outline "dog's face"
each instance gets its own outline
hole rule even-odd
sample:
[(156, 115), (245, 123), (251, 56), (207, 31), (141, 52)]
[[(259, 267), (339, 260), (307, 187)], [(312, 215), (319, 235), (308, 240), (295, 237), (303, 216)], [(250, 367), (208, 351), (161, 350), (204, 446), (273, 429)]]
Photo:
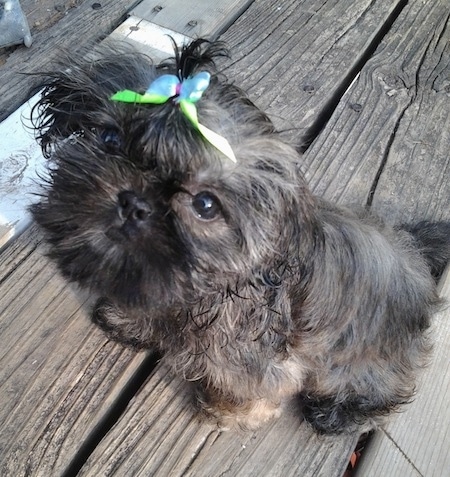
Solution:
[(155, 67), (141, 54), (102, 52), (101, 58), (91, 63), (72, 62), (64, 72), (55, 74), (47, 85), (37, 109), (37, 128), (44, 153), (51, 159), (48, 183), (39, 203), (32, 206), (32, 214), (45, 231), (52, 255), (66, 277), (125, 304), (163, 307), (194, 300), (197, 295), (213, 293), (244, 280), (259, 278), (269, 283), (279, 272), (277, 267), (296, 258), (291, 255), (299, 252), (310, 240), (313, 212), (312, 199), (298, 170), (298, 157), (295, 151), (278, 139), (268, 118), (251, 103), (240, 90), (214, 75), (197, 108), (201, 123), (227, 139), (233, 149), (237, 162), (233, 162), (202, 137), (172, 101), (157, 105), (129, 104), (111, 101), (111, 96), (121, 89), (144, 91), (153, 80), (162, 74), (177, 74), (184, 63), (184, 78), (209, 65), (215, 46), (199, 40), (184, 49), (176, 64)]

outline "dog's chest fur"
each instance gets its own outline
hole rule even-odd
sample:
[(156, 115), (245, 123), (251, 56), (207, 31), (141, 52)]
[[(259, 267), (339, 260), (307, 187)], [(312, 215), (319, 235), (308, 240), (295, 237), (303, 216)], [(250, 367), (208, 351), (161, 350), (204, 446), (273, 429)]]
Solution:
[(174, 329), (168, 333), (167, 322), (161, 323), (160, 338), (160, 347), (166, 352), (165, 357), (179, 373), (189, 380), (201, 380), (219, 389), (228, 390), (238, 397), (241, 392), (244, 397), (250, 392), (262, 396), (291, 394), (300, 388), (306, 369), (293, 359), (292, 352), (298, 332), (290, 310), (291, 301), (286, 288), (280, 287), (262, 295), (260, 289), (248, 286), (240, 289), (239, 293), (230, 291), (225, 295), (221, 294), (211, 295), (186, 311), (180, 312), (173, 323)]

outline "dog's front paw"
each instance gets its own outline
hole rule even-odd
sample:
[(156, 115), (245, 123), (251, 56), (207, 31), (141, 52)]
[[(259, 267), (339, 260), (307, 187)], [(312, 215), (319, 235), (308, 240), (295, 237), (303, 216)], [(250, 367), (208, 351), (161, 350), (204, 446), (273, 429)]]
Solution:
[(112, 333), (119, 323), (120, 323), (122, 314), (118, 308), (105, 298), (100, 298), (95, 304), (93, 310), (91, 318), (93, 322), (107, 334)]
[(269, 421), (280, 417), (282, 411), (279, 403), (274, 403), (266, 399), (261, 398), (238, 403), (218, 398), (217, 396), (212, 399), (210, 395), (199, 392), (197, 395), (197, 404), (200, 409), (201, 414), (209, 421), (217, 426), (219, 430), (226, 431), (231, 429), (248, 431), (256, 430)]
[(256, 430), (272, 420), (277, 419), (281, 416), (282, 412), (280, 405), (261, 398), (252, 402), (250, 406), (243, 412), (239, 412), (233, 416), (223, 416), (225, 417), (236, 425), (241, 429), (246, 430)]
[(95, 305), (92, 314), (92, 320), (98, 327), (102, 329), (109, 339), (120, 343), (135, 350), (151, 349), (151, 343), (142, 322), (143, 318), (130, 316), (106, 298), (100, 298)]

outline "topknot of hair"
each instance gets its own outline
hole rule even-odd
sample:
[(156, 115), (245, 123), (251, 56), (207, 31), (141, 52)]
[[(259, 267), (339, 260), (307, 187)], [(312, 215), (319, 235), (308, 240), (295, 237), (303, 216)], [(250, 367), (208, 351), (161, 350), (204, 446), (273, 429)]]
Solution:
[(192, 76), (197, 71), (205, 67), (216, 69), (216, 59), (220, 57), (229, 57), (229, 53), (223, 42), (217, 41), (211, 41), (200, 38), (182, 46), (178, 46), (172, 37), (174, 49), (174, 58), (168, 60), (160, 64), (159, 68), (163, 69), (167, 68), (176, 69), (177, 75), (181, 81)]

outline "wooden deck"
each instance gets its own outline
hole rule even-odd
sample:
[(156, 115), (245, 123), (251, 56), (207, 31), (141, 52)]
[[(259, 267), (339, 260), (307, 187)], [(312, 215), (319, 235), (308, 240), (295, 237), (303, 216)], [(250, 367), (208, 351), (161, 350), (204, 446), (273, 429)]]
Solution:
[[(184, 36), (218, 36), (229, 44), (233, 57), (221, 65), (228, 77), (247, 90), (256, 104), (266, 110), (288, 139), (304, 151), (304, 171), (314, 192), (339, 202), (367, 205), (392, 222), (450, 218), (450, 11), (447, 0), (356, 0), (352, 2), (317, 0), (182, 2), (171, 0), (138, 2), (114, 0), (99, 3), (83, 1), (38, 2), (22, 0), (34, 36), (32, 49), (16, 48), (0, 52), (0, 120), (4, 120), (28, 99), (37, 79), (18, 74), (48, 69), (62, 47), (71, 51), (91, 41), (101, 41), (118, 27), (112, 36), (152, 45), (155, 55), (164, 55), (164, 38), (142, 34), (149, 30), (159, 36), (168, 30)], [(152, 356), (134, 353), (106, 340), (103, 334), (90, 323), (86, 297), (66, 284), (43, 254), (39, 231), (32, 225), (0, 251), (0, 476), (208, 476), (303, 476), (342, 477), (359, 435), (319, 439), (292, 410), (256, 433), (219, 432), (197, 419), (190, 408), (184, 384)], [(416, 402), (377, 433), (364, 454), (356, 476), (425, 477), (449, 475), (450, 463), (450, 351), (450, 309), (446, 309), (435, 318), (436, 349), (433, 363), (424, 374)], [(0, 211), (8, 192), (8, 157), (0, 156)], [(442, 294), (450, 299), (450, 273), (442, 281)], [(122, 28), (129, 12), (133, 14)]]

